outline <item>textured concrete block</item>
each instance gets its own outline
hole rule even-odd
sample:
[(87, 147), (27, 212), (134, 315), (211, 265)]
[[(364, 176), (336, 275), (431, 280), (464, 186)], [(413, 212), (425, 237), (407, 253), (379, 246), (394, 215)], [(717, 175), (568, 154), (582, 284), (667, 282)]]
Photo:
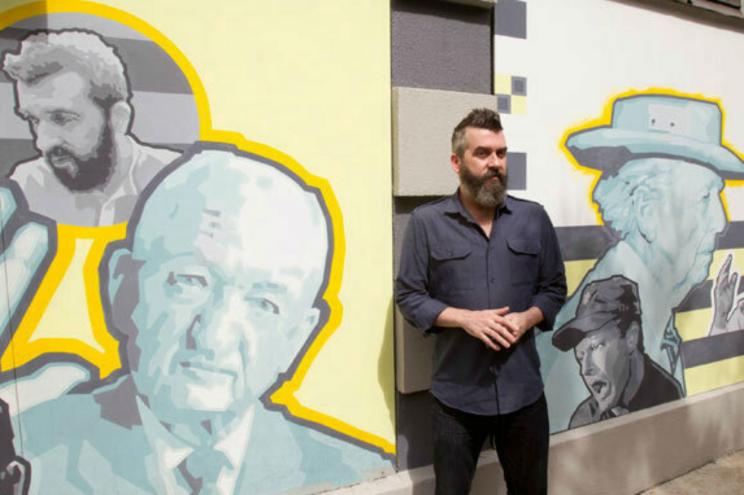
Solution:
[(431, 382), (432, 359), (435, 337), (431, 336), (425, 337), (422, 332), (408, 324), (396, 308), (395, 315), (396, 355), (396, 382), (397, 390), (402, 393), (412, 393), (429, 389)]
[(492, 50), (491, 12), (480, 5), (473, 6), (473, 2), (461, 2), (469, 5), (444, 1), (420, 0), (394, 0), (392, 4), (392, 78), (394, 86), (422, 87), (484, 93), (491, 93), (493, 59)]
[(449, 164), (451, 132), (454, 127), (472, 108), (485, 107), (496, 109), (498, 105), (497, 97), (490, 95), (400, 87), (393, 89), (393, 140), (394, 194), (398, 196), (426, 196), (451, 194), (457, 189), (458, 181)]

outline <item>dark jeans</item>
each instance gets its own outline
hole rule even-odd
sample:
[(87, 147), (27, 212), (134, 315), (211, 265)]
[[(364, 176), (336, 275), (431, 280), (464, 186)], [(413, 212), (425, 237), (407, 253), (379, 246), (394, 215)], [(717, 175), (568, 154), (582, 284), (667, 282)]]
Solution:
[(502, 466), (509, 495), (547, 495), (547, 478), (549, 435), (547, 405), (543, 394), (536, 402), (516, 411), (505, 415), (485, 416), (469, 414), (447, 406), (435, 399), (432, 418), (434, 453), (434, 465), (437, 495), (464, 495), (469, 493), (479, 454), (486, 438), (490, 438), (495, 447)]

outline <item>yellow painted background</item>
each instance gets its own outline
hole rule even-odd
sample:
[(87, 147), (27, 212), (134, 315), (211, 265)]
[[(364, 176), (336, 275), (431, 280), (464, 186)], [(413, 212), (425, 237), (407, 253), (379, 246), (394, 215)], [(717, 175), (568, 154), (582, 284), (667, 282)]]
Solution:
[[(328, 180), (342, 212), (346, 251), (339, 299), (343, 308), (342, 323), (320, 351), (295, 395), (303, 406), (379, 439), (376, 443), (390, 453), (394, 448), (394, 380), (392, 338), (392, 271), (390, 87), (389, 3), (376, 0), (320, 0), (297, 2), (252, 0), (205, 2), (195, 0), (119, 1), (100, 2), (138, 17), (168, 38), (193, 66), (204, 87), (210, 107), (211, 129), (240, 132), (249, 140), (263, 143), (290, 156), (313, 174)], [(30, 2), (6, 1), (2, 7), (9, 8)]]

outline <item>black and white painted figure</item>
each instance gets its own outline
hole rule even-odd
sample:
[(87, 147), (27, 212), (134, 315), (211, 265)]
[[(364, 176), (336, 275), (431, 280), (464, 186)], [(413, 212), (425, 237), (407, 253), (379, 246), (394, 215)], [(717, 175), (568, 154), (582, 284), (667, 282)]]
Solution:
[(87, 226), (109, 225), (127, 221), (140, 192), (161, 169), (177, 157), (178, 153), (169, 149), (149, 146), (139, 142), (131, 132), (133, 116), (132, 95), (125, 65), (116, 49), (93, 31), (73, 29), (35, 31), (23, 38), (16, 51), (4, 53), (1, 70), (13, 81), (16, 114), (28, 122), (39, 157), (19, 163), (13, 168), (10, 178), (19, 184), (31, 210), (64, 224)]
[(641, 310), (636, 283), (620, 275), (593, 281), (584, 288), (575, 317), (557, 330), (553, 337), (553, 344), (562, 351), (573, 349), (582, 379), (590, 395), (578, 405), (569, 422), (569, 428), (574, 428), (681, 398), (683, 394), (679, 383), (644, 352)]

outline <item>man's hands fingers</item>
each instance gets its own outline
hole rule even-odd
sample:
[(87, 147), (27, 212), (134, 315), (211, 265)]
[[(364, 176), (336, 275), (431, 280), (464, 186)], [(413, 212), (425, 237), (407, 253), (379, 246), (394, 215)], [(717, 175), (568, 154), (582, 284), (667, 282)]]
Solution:
[(0, 229), (3, 235), (3, 241), (0, 245), (0, 278), (6, 282), (0, 285), (0, 334), (5, 329), (11, 316), (18, 306), (30, 283), (40, 266), (49, 249), (49, 233), (47, 227), (34, 221), (27, 221), (13, 232), (7, 231), (6, 226), (13, 216), (21, 215), (21, 221), (25, 221), (24, 211), (18, 211), (18, 204), (10, 189), (0, 185)]
[(511, 313), (509, 307), (502, 307), (496, 309), (465, 312), (465, 317), (461, 320), (463, 329), (473, 337), (482, 341), (488, 347), (496, 351), (509, 348), (514, 345), (531, 325), (525, 312)]
[(499, 316), (503, 316), (508, 314), (510, 310), (509, 306), (506, 306), (492, 310), (489, 310)]
[(717, 284), (728, 278), (728, 276), (732, 262), (732, 255), (728, 254), (724, 262), (719, 271), (717, 278)]
[(515, 343), (517, 339), (510, 330), (506, 327), (502, 325), (498, 325), (490, 329), (487, 334), (490, 339), (496, 343), (502, 348), (508, 348)]
[(16, 201), (12, 194), (11, 190), (4, 187), (0, 187), (0, 225), (3, 229), (16, 210)]

